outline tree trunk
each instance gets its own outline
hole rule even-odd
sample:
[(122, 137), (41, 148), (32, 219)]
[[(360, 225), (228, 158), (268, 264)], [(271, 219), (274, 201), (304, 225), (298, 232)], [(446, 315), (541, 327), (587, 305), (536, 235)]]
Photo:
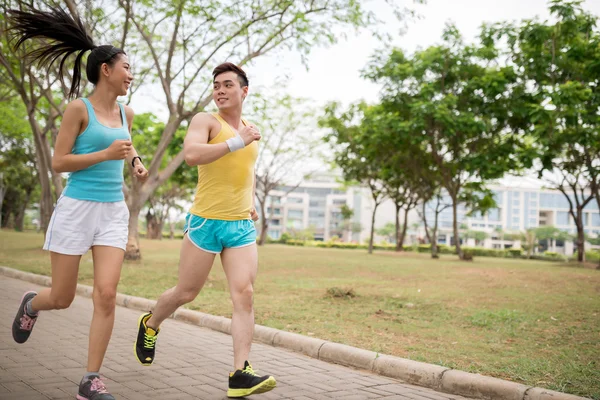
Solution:
[(439, 258), (438, 251), (438, 243), (437, 245), (438, 236), (437, 231), (438, 233), (438, 221), (439, 213), (437, 210), (437, 206), (435, 215), (434, 224), (432, 235), (431, 235), (433, 240), (431, 242), (431, 254), (432, 258)]
[(141, 255), (139, 247), (138, 230), (138, 226), (139, 214), (141, 210), (141, 207), (137, 208), (135, 203), (129, 206), (130, 214), (128, 228), (128, 239), (126, 247), (125, 258), (127, 260), (137, 260), (141, 259)]
[(407, 226), (408, 221), (407, 220), (407, 219), (409, 211), (408, 205), (406, 209), (405, 208), (404, 219), (403, 228), (399, 239), (396, 245), (396, 251), (399, 252), (403, 250), (403, 244), (406, 236)]
[(374, 228), (376, 216), (376, 211), (378, 207), (379, 203), (375, 203), (374, 209), (372, 214), (371, 225), (370, 237), (368, 251), (369, 254), (372, 254), (373, 252), (374, 232), (375, 234)]
[(24, 230), (24, 218), (27, 206), (28, 206), (31, 195), (33, 189), (32, 189), (27, 192), (27, 193), (25, 198), (21, 204), (19, 204), (18, 212), (16, 213), (15, 218), (15, 230), (21, 232)]
[(577, 254), (578, 262), (582, 263), (585, 262), (585, 235), (583, 223), (583, 210), (578, 207), (577, 210), (577, 217), (576, 221), (577, 233)]
[(159, 220), (149, 209), (146, 215), (146, 227), (147, 225), (146, 234), (146, 238), (154, 240), (161, 240), (162, 238), (161, 222)]
[[(138, 227), (139, 213), (148, 199), (164, 181), (168, 179), (181, 164), (183, 161), (183, 149), (169, 164), (164, 170), (159, 172), (157, 167), (154, 175), (149, 169), (150, 174), (147, 180), (143, 185), (139, 184), (135, 178), (132, 178), (133, 182), (128, 198), (127, 204), (130, 212), (128, 240), (125, 259), (130, 260), (136, 260), (141, 259), (141, 253), (139, 248), (138, 231)], [(167, 127), (162, 136), (167, 132)]]
[(395, 242), (396, 246), (395, 251), (398, 252), (401, 250), (400, 239), (400, 206), (396, 202), (395, 207)]
[(34, 138), (36, 155), (36, 164), (38, 171), (38, 175), (40, 182), (40, 229), (46, 234), (48, 226), (54, 207), (54, 203), (52, 193), (52, 189), (49, 177), (50, 171), (48, 167), (49, 163), (47, 159), (50, 155), (45, 152), (47, 142), (43, 138), (41, 129), (35, 118), (35, 110), (32, 105), (28, 105), (28, 118)]
[(459, 259), (463, 260), (464, 258), (464, 254), (461, 248), (460, 242), (460, 238), (458, 229), (457, 212), (457, 208), (458, 204), (457, 203), (456, 194), (452, 194), (452, 198), (453, 218), (453, 228), (455, 244), (457, 253), (459, 257)]
[[(259, 204), (261, 212), (261, 230), (259, 238), (259, 242), (258, 245), (261, 246), (265, 244), (267, 236), (268, 226), (269, 226), (268, 221), (268, 217), (266, 216), (266, 212), (264, 204), (264, 201), (259, 201), (260, 204)], [(266, 198), (265, 196), (265, 200), (266, 202)]]

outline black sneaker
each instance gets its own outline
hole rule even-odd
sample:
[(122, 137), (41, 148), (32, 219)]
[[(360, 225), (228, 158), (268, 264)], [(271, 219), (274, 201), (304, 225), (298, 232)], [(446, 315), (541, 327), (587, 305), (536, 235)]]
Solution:
[(90, 375), (88, 378), (83, 378), (79, 386), (79, 392), (78, 390), (77, 400), (115, 400), (115, 398), (109, 393), (99, 375)]
[(12, 333), (14, 340), (18, 343), (23, 343), (27, 341), (35, 324), (37, 320), (38, 316), (31, 316), (25, 312), (25, 306), (29, 300), (33, 299), (38, 293), (31, 291), (25, 293), (22, 298), (20, 304), (19, 308), (15, 317), (13, 321), (12, 328)]
[(154, 361), (157, 336), (160, 330), (155, 331), (155, 330), (146, 326), (146, 322), (150, 319), (153, 313), (143, 314), (139, 319), (138, 324), (138, 333), (136, 341), (134, 345), (134, 349), (136, 357), (141, 364), (145, 366), (151, 365)]
[(229, 375), (229, 388), (226, 396), (236, 398), (243, 397), (255, 394), (265, 393), (275, 388), (276, 384), (276, 381), (274, 377), (268, 375), (260, 376), (254, 371), (248, 361), (245, 361), (244, 368), (243, 370), (237, 370)]

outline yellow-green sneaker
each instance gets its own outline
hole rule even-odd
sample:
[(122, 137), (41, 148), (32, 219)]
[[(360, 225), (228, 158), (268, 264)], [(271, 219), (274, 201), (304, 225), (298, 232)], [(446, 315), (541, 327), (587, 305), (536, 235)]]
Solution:
[(230, 373), (229, 380), (229, 387), (227, 393), (228, 397), (236, 398), (248, 396), (254, 394), (258, 394), (268, 392), (276, 387), (276, 381), (274, 377), (268, 375), (262, 376), (258, 375), (252, 368), (248, 361), (245, 361), (244, 369), (235, 371), (234, 373)]
[(136, 357), (141, 364), (145, 366), (148, 366), (152, 364), (154, 360), (156, 343), (157, 337), (160, 330), (161, 329), (155, 330), (146, 326), (146, 322), (150, 319), (153, 313), (143, 314), (139, 319), (138, 324), (138, 333), (136, 341), (134, 345), (134, 350)]

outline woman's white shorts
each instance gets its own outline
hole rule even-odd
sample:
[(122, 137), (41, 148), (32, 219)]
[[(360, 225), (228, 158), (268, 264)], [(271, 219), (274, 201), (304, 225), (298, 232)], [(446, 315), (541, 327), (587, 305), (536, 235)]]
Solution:
[(98, 202), (74, 199), (62, 195), (58, 201), (51, 218), (46, 236), (46, 240), (43, 249), (62, 254), (71, 255), (83, 255), (93, 246), (107, 246), (126, 249), (128, 230), (129, 211), (125, 201), (113, 202)]

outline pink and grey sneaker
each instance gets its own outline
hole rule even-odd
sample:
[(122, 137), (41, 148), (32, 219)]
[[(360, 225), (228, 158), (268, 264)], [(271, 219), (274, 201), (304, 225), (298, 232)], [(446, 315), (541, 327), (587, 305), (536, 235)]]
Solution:
[(38, 293), (31, 291), (25, 293), (22, 298), (19, 308), (12, 325), (12, 334), (15, 341), (22, 344), (27, 341), (36, 322), (38, 317), (37, 315), (33, 316), (29, 315), (26, 311), (26, 306), (27, 302), (34, 298)]
[(79, 392), (78, 390), (77, 400), (116, 400), (108, 391), (100, 376), (98, 375), (88, 375), (83, 378), (79, 386)]

